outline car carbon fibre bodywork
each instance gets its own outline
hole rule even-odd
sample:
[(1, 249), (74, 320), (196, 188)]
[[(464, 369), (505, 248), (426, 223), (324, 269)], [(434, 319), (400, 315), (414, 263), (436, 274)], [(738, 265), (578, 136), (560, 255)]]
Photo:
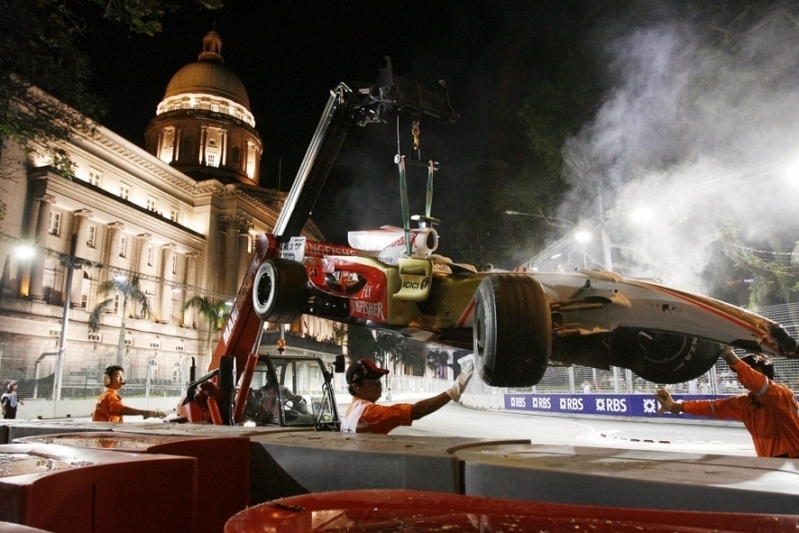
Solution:
[[(549, 364), (564, 365), (578, 364), (607, 370), (610, 366), (626, 367), (645, 379), (660, 383), (679, 383), (700, 376), (716, 363), (725, 345), (775, 355), (796, 357), (796, 343), (779, 324), (724, 302), (645, 281), (623, 278), (615, 273), (582, 269), (572, 273), (478, 271), (467, 265), (456, 264), (433, 253), (435, 249), (414, 244), (412, 257), (392, 257), (383, 250), (367, 250), (305, 241), (303, 250), (292, 246), (294, 260), (278, 259), (264, 261), (256, 275), (253, 304), (262, 321), (290, 322), (304, 313), (348, 324), (391, 330), (421, 340), (474, 350), (482, 380), (493, 386), (517, 387), (534, 385), (540, 380)], [(431, 241), (432, 228), (420, 228), (412, 232), (414, 242), (425, 232), (424, 242)], [(400, 228), (383, 227), (377, 233), (395, 231), (402, 240)]]

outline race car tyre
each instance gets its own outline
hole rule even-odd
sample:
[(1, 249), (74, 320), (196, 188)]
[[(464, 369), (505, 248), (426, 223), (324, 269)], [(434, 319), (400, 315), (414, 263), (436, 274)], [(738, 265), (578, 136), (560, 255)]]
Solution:
[(306, 298), (307, 277), (305, 269), (301, 264), (295, 261), (277, 258), (265, 261), (259, 268), (256, 274), (253, 290), (253, 304), (255, 312), (262, 321), (283, 324), (292, 322), (301, 316), (302, 310), (297, 302), (304, 302)]
[(629, 368), (639, 376), (654, 383), (663, 384), (670, 384), (686, 382), (704, 375), (719, 360), (725, 347), (718, 343), (703, 338), (656, 331), (621, 328), (613, 332), (610, 344), (610, 359), (612, 364)]
[(480, 284), (476, 293), (473, 332), (474, 353), (478, 370), (483, 381), (489, 385), (501, 387), (520, 387), (533, 385), (539, 382), (547, 368), (552, 348), (552, 325), (549, 304), (542, 285), (532, 277), (516, 274), (488, 275)]

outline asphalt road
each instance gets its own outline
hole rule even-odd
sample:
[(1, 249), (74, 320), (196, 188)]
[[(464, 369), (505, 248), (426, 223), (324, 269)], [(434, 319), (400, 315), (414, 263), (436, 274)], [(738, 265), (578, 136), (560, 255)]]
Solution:
[(599, 418), (550, 416), (531, 413), (521, 413), (472, 410), (457, 404), (450, 404), (439, 411), (425, 418), (415, 421), (411, 427), (396, 428), (391, 434), (453, 436), (499, 439), (529, 439), (535, 444), (547, 444), (606, 447), (615, 448), (727, 455), (756, 456), (750, 435), (742, 425), (678, 424), (671, 416), (664, 416), (661, 422), (637, 422)]

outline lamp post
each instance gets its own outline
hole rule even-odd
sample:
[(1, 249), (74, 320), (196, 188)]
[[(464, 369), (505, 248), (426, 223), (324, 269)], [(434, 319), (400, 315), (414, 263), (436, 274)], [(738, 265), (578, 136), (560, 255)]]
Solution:
[(70, 255), (61, 255), (61, 265), (66, 268), (65, 291), (62, 322), (59, 340), (59, 347), (56, 359), (56, 367), (54, 381), (53, 397), (54, 401), (54, 412), (55, 410), (55, 405), (61, 398), (62, 379), (65, 353), (65, 344), (69, 313), (71, 302), (71, 288), (74, 268), (83, 266), (83, 260), (75, 257), (75, 253), (77, 240), (77, 234), (73, 234), (71, 242)]

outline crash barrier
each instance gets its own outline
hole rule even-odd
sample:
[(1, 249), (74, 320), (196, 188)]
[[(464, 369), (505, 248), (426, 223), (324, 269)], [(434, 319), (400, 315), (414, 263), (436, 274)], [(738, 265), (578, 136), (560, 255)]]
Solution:
[[(175, 455), (196, 458), (196, 479), (198, 488), (196, 514), (196, 522), (211, 531), (221, 531), (230, 516), (249, 505), (249, 484), (241, 480), (249, 480), (250, 452), (249, 439), (237, 437), (200, 438), (105, 431), (101, 432), (68, 433), (22, 437), (17, 442), (25, 443), (55, 444), (90, 449), (102, 449), (126, 452)], [(224, 487), (223, 491), (213, 491), (202, 489), (213, 486)]]
[[(777, 514), (799, 514), (799, 461), (751, 457), (587, 447), (536, 445), (526, 440), (499, 440), (405, 435), (357, 435), (334, 432), (298, 431), (278, 428), (181, 424), (145, 423), (117, 426), (127, 434), (199, 438), (247, 437), (250, 448), (249, 478), (240, 482), (249, 486), (251, 506), (278, 498), (329, 491), (374, 489), (432, 490), (438, 493), (559, 503), (648, 509)], [(101, 451), (128, 457), (127, 452)]]
[[(191, 533), (195, 531), (197, 459), (170, 455), (147, 455), (83, 449), (70, 446), (29, 443), (25, 444), (9, 444), (0, 446), (0, 499), (0, 520), (58, 533), (85, 531), (113, 533), (151, 531), (170, 531)], [(125, 517), (136, 517), (134, 521)]]
[[(534, 394), (515, 393), (490, 396), (475, 394), (464, 394), (460, 400), (468, 407), (484, 409), (500, 409), (511, 411), (543, 413), (574, 416), (607, 416), (637, 419), (665, 418), (662, 414), (657, 414), (660, 405), (653, 394)], [(728, 395), (695, 395), (671, 394), (676, 401), (691, 400), (711, 400), (728, 398)], [(695, 416), (684, 413), (680, 415), (680, 421), (688, 423), (712, 420), (708, 417)], [(741, 422), (731, 422), (737, 424)]]
[(590, 531), (597, 533), (656, 531), (675, 533), (693, 533), (699, 530), (756, 533), (771, 533), (792, 532), (799, 528), (799, 516), (772, 516), (725, 513), (661, 511), (516, 501), (408, 490), (359, 490), (332, 492), (291, 497), (253, 507), (239, 513), (227, 522), (224, 533), (259, 533), (265, 531), (290, 531), (294, 533), (308, 533), (320, 531), (318, 517), (324, 517), (327, 524), (334, 524), (352, 531), (383, 531), (389, 524), (415, 531)]

